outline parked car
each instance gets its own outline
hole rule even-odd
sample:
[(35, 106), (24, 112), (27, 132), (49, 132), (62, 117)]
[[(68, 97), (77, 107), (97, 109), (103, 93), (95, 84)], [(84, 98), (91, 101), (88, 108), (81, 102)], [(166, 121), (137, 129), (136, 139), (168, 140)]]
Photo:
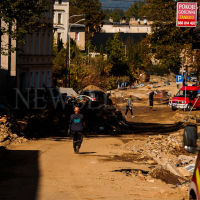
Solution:
[(181, 109), (185, 109), (189, 110), (194, 106), (195, 109), (200, 108), (200, 98), (197, 97), (198, 91), (200, 90), (200, 86), (183, 86), (174, 97), (169, 101), (169, 105), (172, 109), (173, 110)]
[(183, 139), (183, 143), (184, 147), (187, 152), (195, 154), (197, 151), (198, 153), (198, 155), (196, 160), (196, 164), (194, 170), (192, 179), (190, 184), (189, 193), (189, 200), (200, 200), (200, 147), (197, 146), (197, 141), (198, 137), (197, 130), (197, 126), (195, 125), (189, 125), (185, 127)]
[(81, 95), (89, 96), (93, 102), (93, 105), (97, 105), (96, 106), (108, 104), (110, 103), (110, 101), (108, 97), (104, 92), (100, 91), (94, 91), (96, 90), (92, 91), (86, 90), (84, 91), (83, 92), (82, 90)]

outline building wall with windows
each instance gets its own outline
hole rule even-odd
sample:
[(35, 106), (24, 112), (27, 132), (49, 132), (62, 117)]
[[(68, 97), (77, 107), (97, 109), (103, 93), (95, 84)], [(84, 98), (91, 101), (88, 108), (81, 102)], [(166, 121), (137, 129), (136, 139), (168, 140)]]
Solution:
[(147, 19), (139, 20), (141, 19), (136, 20), (135, 18), (131, 18), (129, 22), (127, 22), (124, 19), (119, 22), (113, 22), (112, 18), (110, 18), (109, 21), (106, 21), (105, 19), (104, 23), (101, 28), (101, 32), (104, 33), (120, 33), (118, 32), (127, 33), (145, 33), (150, 34), (151, 32), (151, 27), (152, 21), (148, 21)]
[(55, 0), (54, 7), (54, 31), (55, 29), (54, 38), (56, 43), (60, 40), (62, 39), (63, 44), (66, 45), (67, 43), (68, 34), (69, 20), (69, 0)]
[(48, 11), (45, 15), (44, 19), (41, 19), (48, 25), (40, 29), (36, 32), (31, 33), (26, 35), (24, 39), (26, 44), (22, 45), (17, 45), (21, 51), (17, 51), (17, 84), (19, 88), (23, 91), (27, 88), (41, 88), (45, 86), (52, 87), (52, 71), (53, 63), (52, 65), (53, 55), (53, 36), (54, 32), (53, 25), (53, 0), (46, 0), (50, 2), (48, 5)]
[(104, 24), (101, 29), (101, 32), (104, 33), (117, 33), (121, 32), (126, 33), (145, 33), (150, 34), (151, 32), (151, 26), (149, 25), (143, 25), (137, 24), (137, 25), (121, 24), (116, 25), (110, 24)]

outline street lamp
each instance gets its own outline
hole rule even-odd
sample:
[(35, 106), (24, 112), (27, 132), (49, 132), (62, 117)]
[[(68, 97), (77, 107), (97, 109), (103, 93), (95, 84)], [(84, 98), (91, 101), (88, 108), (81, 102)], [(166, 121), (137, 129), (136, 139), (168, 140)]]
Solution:
[(73, 15), (69, 17), (69, 19), (74, 17), (78, 17), (85, 16), (85, 14), (82, 14), (78, 15)]
[(86, 20), (84, 19), (85, 18), (81, 19), (76, 22), (69, 25), (68, 34), (69, 42), (68, 40), (69, 44), (69, 57), (68, 55), (69, 63), (69, 88), (71, 86), (70, 81), (71, 83), (70, 76), (70, 70), (71, 58), (70, 47), (71, 49), (70, 44), (71, 38), (70, 37), (70, 33), (69, 35), (72, 25), (77, 24), (80, 22)]

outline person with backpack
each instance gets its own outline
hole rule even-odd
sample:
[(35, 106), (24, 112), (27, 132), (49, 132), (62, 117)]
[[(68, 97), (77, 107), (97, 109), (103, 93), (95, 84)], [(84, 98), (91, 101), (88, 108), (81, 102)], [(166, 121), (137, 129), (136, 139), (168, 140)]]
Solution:
[(78, 153), (80, 148), (83, 141), (83, 129), (85, 125), (84, 118), (84, 117), (81, 113), (80, 115), (80, 111), (79, 107), (76, 106), (74, 109), (74, 115), (73, 113), (70, 117), (70, 127), (71, 133), (73, 136), (73, 144), (74, 152), (77, 153)]

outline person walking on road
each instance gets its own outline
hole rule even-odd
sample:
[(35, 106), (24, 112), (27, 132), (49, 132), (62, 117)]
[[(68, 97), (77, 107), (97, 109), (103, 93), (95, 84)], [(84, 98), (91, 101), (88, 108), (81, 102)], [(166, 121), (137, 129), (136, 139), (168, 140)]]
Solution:
[(70, 124), (71, 132), (73, 136), (73, 144), (74, 152), (77, 153), (78, 153), (82, 143), (83, 139), (83, 129), (85, 125), (84, 121), (84, 117), (81, 113), (80, 115), (80, 111), (79, 107), (75, 107), (74, 110), (74, 115), (73, 113), (70, 117)]
[(133, 110), (132, 109), (133, 105), (132, 100), (132, 96), (131, 96), (127, 99), (126, 108), (125, 116), (127, 116), (128, 111), (130, 110), (132, 118), (136, 116), (133, 115)]
[(154, 95), (158, 93), (155, 91), (151, 91), (149, 94), (149, 107), (151, 111), (153, 109), (154, 101)]

